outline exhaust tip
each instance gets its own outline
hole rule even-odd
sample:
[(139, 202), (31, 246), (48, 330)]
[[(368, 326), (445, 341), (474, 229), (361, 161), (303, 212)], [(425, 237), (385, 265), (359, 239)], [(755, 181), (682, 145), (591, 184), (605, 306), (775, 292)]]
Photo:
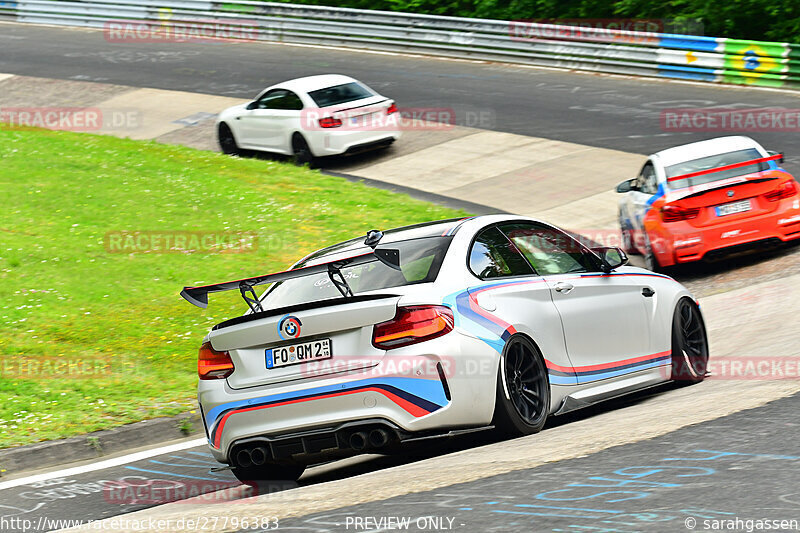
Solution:
[(237, 466), (244, 468), (247, 468), (254, 465), (251, 455), (250, 451), (246, 449), (242, 449), (236, 453), (235, 460)]
[(383, 429), (373, 429), (369, 434), (369, 442), (372, 447), (376, 448), (380, 448), (384, 446), (388, 443), (389, 439), (389, 435), (387, 431)]
[(367, 445), (369, 436), (364, 432), (357, 432), (350, 435), (349, 441), (350, 447), (357, 451), (360, 451), (365, 449)]
[(250, 452), (250, 457), (253, 465), (258, 466), (264, 465), (266, 462), (268, 457), (266, 448), (262, 447), (255, 447)]

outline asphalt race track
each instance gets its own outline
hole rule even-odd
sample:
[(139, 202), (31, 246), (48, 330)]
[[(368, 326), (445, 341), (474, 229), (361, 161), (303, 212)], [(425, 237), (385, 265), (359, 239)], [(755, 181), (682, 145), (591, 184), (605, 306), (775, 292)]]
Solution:
[[(295, 77), (324, 73), (345, 73), (365, 82), (383, 94), (393, 97), (401, 107), (454, 108), (459, 125), (540, 137), (644, 154), (682, 143), (712, 137), (707, 133), (672, 133), (661, 131), (660, 114), (661, 109), (720, 107), (729, 108), (800, 107), (800, 98), (794, 93), (701, 84), (678, 84), (661, 80), (647, 80), (458, 61), (258, 43), (108, 43), (102, 31), (2, 24), (0, 34), (0, 72), (61, 79), (91, 81), (247, 98), (253, 97), (264, 87)], [(765, 132), (753, 136), (767, 148), (787, 153), (787, 170), (800, 170), (800, 139), (795, 133)]]
[[(371, 455), (309, 468), (300, 482), (276, 482), (264, 487), (254, 488), (242, 485), (230, 472), (214, 460), (204, 444), (90, 472), (72, 473), (68, 472), (36, 481), (30, 481), (26, 478), (0, 483), (0, 518), (34, 521), (56, 518), (66, 520), (96, 520), (141, 510), (162, 504), (199, 496), (210, 505), (226, 505), (244, 498), (267, 492), (276, 492), (336, 479), (340, 479), (480, 445), (494, 440), (489, 433), (476, 437), (446, 440), (421, 448), (411, 448), (409, 454), (401, 456), (385, 456)], [(22, 522), (0, 522), (0, 530), (4, 533), (26, 533)], [(612, 408), (614, 402), (603, 409)]]
[[(351, 506), (346, 490), (331, 488), (339, 501), (322, 509), (305, 503), (304, 511), (280, 520), (280, 531), (382, 531), (398, 529), (398, 520), (408, 520), (408, 530), (610, 532), (708, 530), (703, 520), (800, 520), (800, 425), (796, 421), (800, 398), (792, 384), (779, 385), (713, 382), (691, 387), (664, 387), (552, 420), (540, 436), (499, 443), (487, 434), (426, 445), (400, 457), (367, 456), (313, 467), (300, 480), (298, 493), (333, 481), (335, 487), (356, 487), (385, 470), (407, 493)], [(406, 107), (454, 109), (459, 125), (642, 154), (718, 134), (665, 132), (661, 127), (660, 110), (676, 108), (800, 108), (800, 93), (637, 79), (438, 59), (256, 43), (181, 43), (177, 44), (107, 43), (102, 32), (0, 23), (0, 73), (176, 90), (249, 99), (266, 86), (292, 77), (337, 71), (361, 79)], [(37, 482), (0, 481), (0, 514), (2, 518), (95, 520), (140, 511), (196, 494), (212, 493), (206, 505), (222, 514), (234, 512), (235, 502), (251, 495), (199, 445), (103, 469), (66, 475), (52, 474)], [(417, 486), (419, 470), (405, 478), (413, 464), (428, 464), (447, 454), (513, 453), (517, 443), (533, 448), (572, 426), (588, 428), (596, 419), (611, 435), (579, 433), (597, 438), (598, 445), (560, 461), (454, 478), (436, 488)], [(797, 269), (797, 245), (788, 253), (779, 250), (759, 264), (762, 258), (737, 259), (725, 267), (701, 267), (680, 271), (678, 278), (703, 297), (748, 287), (747, 274), (731, 281), (740, 266), (759, 276), (758, 294), (740, 293), (761, 311), (790, 291), (779, 284)], [(749, 134), (770, 149), (786, 152), (786, 169), (800, 174), (800, 139), (796, 132), (758, 132)], [(760, 328), (773, 355), (797, 355), (790, 329), (771, 337), (769, 323)], [(769, 399), (785, 397), (754, 409), (701, 416), (705, 411), (747, 396), (754, 406), (762, 390)], [(759, 355), (760, 339), (747, 330), (741, 345), (744, 355)], [(709, 304), (709, 311), (736, 313), (733, 303), (718, 297)], [(732, 340), (711, 345), (735, 353), (736, 332), (721, 331)], [(673, 419), (681, 416), (671, 405), (699, 415), (684, 423)], [(612, 440), (633, 426), (644, 436)], [(647, 412), (664, 399), (672, 402), (648, 419)], [(794, 302), (784, 310), (786, 320), (796, 323)], [(572, 446), (561, 444), (567, 454), (584, 443), (573, 435)], [(295, 488), (294, 484), (269, 487), (272, 492)], [(743, 524), (716, 530), (747, 531)], [(195, 509), (179, 503), (170, 512)], [(651, 426), (676, 427), (649, 433)], [(800, 530), (796, 524), (772, 530)], [(24, 531), (4, 524), (1, 531)], [(632, 413), (622, 422), (624, 407)]]
[(744, 411), (697, 426), (691, 426), (655, 439), (609, 449), (583, 458), (573, 459), (431, 491), (280, 521), (281, 531), (305, 531), (380, 530), (381, 526), (391, 528), (390, 520), (395, 520), (396, 528), (411, 531), (447, 530), (468, 532), (529, 531), (628, 533), (632, 531), (651, 532), (704, 530), (714, 525), (712, 521), (742, 521), (735, 527), (716, 527), (720, 530), (739, 531), (756, 528), (755, 521), (771, 520), (772, 530), (800, 531), (800, 488), (798, 472), (800, 457), (796, 443), (800, 436), (800, 424), (791, 421), (800, 407), (800, 396), (796, 395), (750, 411)]
[[(222, 469), (209, 453), (205, 444), (159, 454), (143, 459), (90, 472), (42, 475), (47, 479), (32, 481), (24, 478), (0, 481), (0, 518), (34, 521), (57, 518), (67, 520), (99, 520), (197, 496), (208, 504), (224, 506), (241, 499), (267, 492), (276, 492), (359, 475), (383, 468), (387, 468), (497, 442), (496, 438), (489, 431), (462, 437), (429, 442), (408, 448), (408, 453), (398, 456), (368, 455), (309, 468), (299, 483), (276, 482), (260, 488), (243, 487), (228, 470)], [(629, 405), (656, 394), (659, 389), (636, 394), (550, 420), (546, 427), (555, 427)], [(21, 523), (0, 523), (2, 533), (26, 533)]]

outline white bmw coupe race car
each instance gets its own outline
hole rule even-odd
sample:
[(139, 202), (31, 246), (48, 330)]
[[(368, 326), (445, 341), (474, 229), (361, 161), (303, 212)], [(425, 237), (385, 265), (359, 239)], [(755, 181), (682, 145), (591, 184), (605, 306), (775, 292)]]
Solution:
[(224, 154), (238, 154), (244, 149), (292, 155), (299, 164), (310, 163), (316, 157), (355, 153), (389, 146), (400, 137), (400, 114), (394, 102), (351, 77), (331, 74), (306, 77), (287, 81), (264, 89), (253, 101), (231, 107), (221, 112), (217, 119), (216, 128), (219, 145)]
[[(209, 293), (238, 289), (251, 309), (245, 315), (217, 324), (204, 340), (199, 355), (199, 401), (210, 448), (217, 461), (231, 465), (239, 480), (290, 479), (299, 477), (307, 465), (353, 454), (402, 448), (404, 441), (492, 427), (510, 436), (539, 432), (547, 418), (671, 380), (697, 382), (704, 378), (709, 354), (704, 321), (694, 298), (681, 284), (666, 276), (626, 265), (627, 257), (618, 248), (589, 248), (562, 230), (534, 219), (508, 215), (491, 215), (434, 222), (381, 232), (377, 231), (312, 253), (284, 272), (205, 286), (185, 287), (181, 295), (195, 305), (206, 307)], [(254, 286), (272, 284), (262, 296), (255, 295)]]

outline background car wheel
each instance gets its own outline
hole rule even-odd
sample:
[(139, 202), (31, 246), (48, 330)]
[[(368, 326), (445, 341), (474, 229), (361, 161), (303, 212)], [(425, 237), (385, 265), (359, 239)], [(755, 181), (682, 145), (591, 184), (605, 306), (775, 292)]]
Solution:
[(268, 463), (260, 466), (252, 466), (247, 468), (239, 467), (232, 468), (232, 472), (237, 479), (243, 483), (253, 486), (260, 487), (267, 483), (294, 482), (298, 480), (305, 470), (305, 466), (296, 464), (282, 464)]
[(619, 224), (621, 232), (621, 246), (623, 250), (629, 255), (638, 255), (639, 251), (634, 245), (632, 231), (620, 220)]
[(678, 303), (674, 312), (672, 331), (672, 358), (671, 379), (678, 382), (687, 383), (696, 383), (703, 380), (706, 373), (709, 355), (707, 336), (703, 318), (696, 304), (688, 298), (682, 298)]
[(644, 257), (645, 267), (653, 272), (660, 272), (662, 268), (658, 261), (658, 260), (653, 251), (652, 246), (650, 242), (648, 237), (645, 237), (645, 252)]
[(218, 141), (222, 152), (229, 155), (240, 155), (241, 151), (229, 126), (224, 123), (220, 123), (218, 130)]
[(301, 166), (306, 164), (311, 165), (313, 162), (313, 155), (306, 141), (302, 135), (295, 133), (292, 138), (292, 148), (295, 164)]
[(550, 387), (545, 364), (542, 355), (533, 343), (523, 336), (512, 336), (506, 344), (501, 360), (496, 389), (496, 403), (493, 423), (501, 433), (511, 436), (529, 435), (538, 432), (543, 428), (550, 409)]

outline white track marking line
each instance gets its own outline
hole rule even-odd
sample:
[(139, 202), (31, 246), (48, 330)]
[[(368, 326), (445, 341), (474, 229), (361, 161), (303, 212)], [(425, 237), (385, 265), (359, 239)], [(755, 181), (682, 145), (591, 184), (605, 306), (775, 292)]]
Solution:
[(0, 491), (7, 489), (39, 482), (55, 478), (68, 477), (105, 469), (127, 464), (159, 455), (166, 454), (191, 448), (201, 446), (208, 443), (205, 438), (199, 438), (188, 441), (154, 449), (138, 452), (107, 460), (85, 465), (26, 477), (3, 482), (0, 482)]

